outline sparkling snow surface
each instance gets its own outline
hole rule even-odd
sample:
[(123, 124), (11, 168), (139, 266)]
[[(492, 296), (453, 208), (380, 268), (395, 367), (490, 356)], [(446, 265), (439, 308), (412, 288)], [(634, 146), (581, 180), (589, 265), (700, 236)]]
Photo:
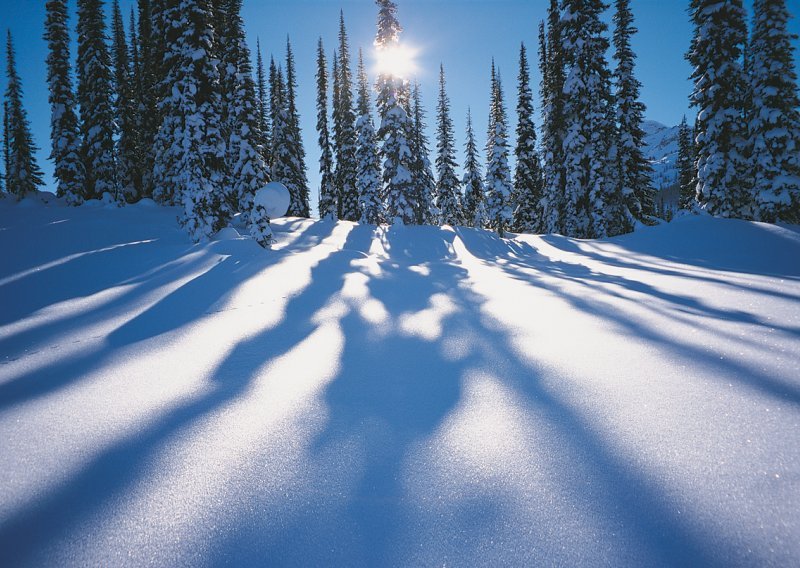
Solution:
[(28, 201), (23, 207), (4, 200), (0, 210), (0, 566), (249, 566), (542, 566), (789, 566), (800, 562), (800, 232), (794, 228), (694, 217), (608, 241), (586, 242), (554, 236), (502, 240), (483, 231), (425, 227), (383, 228), (288, 219), (273, 223), (277, 244), (267, 252), (248, 238), (224, 238), (193, 247), (174, 221), (178, 210), (142, 206), (74, 209)]

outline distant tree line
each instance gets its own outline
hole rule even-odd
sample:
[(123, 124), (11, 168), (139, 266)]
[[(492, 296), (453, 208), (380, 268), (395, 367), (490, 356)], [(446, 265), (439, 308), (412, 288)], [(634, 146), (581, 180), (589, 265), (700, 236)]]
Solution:
[[(319, 217), (368, 223), (469, 225), (497, 231), (556, 233), (587, 239), (628, 233), (639, 223), (652, 224), (668, 210), (656, 196), (644, 150), (644, 112), (631, 42), (636, 30), (629, 0), (614, 0), (613, 31), (601, 19), (609, 6), (601, 0), (550, 0), (547, 18), (538, 28), (539, 108), (541, 123), (537, 129), (527, 47), (520, 46), (517, 81), (515, 141), (511, 142), (502, 77), (493, 60), (490, 71), (490, 106), (483, 168), (469, 108), (462, 177), (457, 174), (456, 145), (444, 67), (440, 66), (433, 162), (419, 85), (385, 70), (370, 85), (360, 49), (355, 67), (342, 12), (336, 48), (329, 57), (320, 38), (317, 51), (317, 132), (320, 149)], [(271, 239), (268, 216), (253, 202), (256, 191), (271, 180), (283, 182), (290, 194), (289, 215), (310, 217), (309, 192), (298, 105), (295, 60), (288, 36), (284, 61), (266, 66), (258, 43), (254, 68), (241, 19), (242, 0), (140, 0), (125, 24), (117, 0), (113, 1), (109, 37), (102, 0), (78, 0), (76, 85), (73, 89), (66, 0), (48, 0), (45, 32), (51, 119), (51, 152), (58, 194), (74, 205), (101, 197), (123, 204), (145, 198), (180, 207), (180, 221), (195, 241), (206, 239), (240, 214), (257, 240), (267, 247)], [(695, 31), (687, 57), (693, 66), (691, 103), (698, 111), (693, 131), (684, 117), (679, 133), (680, 208), (727, 217), (800, 224), (800, 107), (785, 0), (756, 0), (749, 35), (741, 0), (690, 0), (690, 12)], [(3, 191), (22, 198), (42, 184), (9, 31), (7, 45), (7, 87), (3, 107)], [(399, 48), (402, 29), (393, 0), (377, 0), (378, 22), (374, 46), (378, 52)], [(610, 48), (615, 64), (613, 70), (605, 57)], [(373, 93), (379, 123), (373, 122)], [(515, 168), (508, 166), (513, 151)]]

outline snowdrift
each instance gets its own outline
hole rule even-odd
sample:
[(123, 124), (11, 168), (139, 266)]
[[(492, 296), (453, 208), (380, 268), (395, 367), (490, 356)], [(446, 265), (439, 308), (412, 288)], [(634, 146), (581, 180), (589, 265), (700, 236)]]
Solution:
[(798, 228), (694, 217), (606, 241), (581, 241), (557, 236), (500, 238), (486, 232), (462, 228), (376, 227), (288, 218), (273, 223), (276, 245), (269, 252), (231, 230), (206, 245), (191, 245), (175, 222), (176, 210), (144, 204), (122, 208), (95, 206), (73, 209), (35, 199), (20, 205), (0, 201), (0, 560), (1, 566), (158, 565), (396, 566), (413, 565), (763, 566), (796, 564), (800, 554), (800, 243)]

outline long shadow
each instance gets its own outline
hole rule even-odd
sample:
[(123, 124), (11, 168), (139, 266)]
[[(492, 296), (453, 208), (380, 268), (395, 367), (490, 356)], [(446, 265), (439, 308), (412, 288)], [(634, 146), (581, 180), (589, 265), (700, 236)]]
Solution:
[[(211, 565), (233, 560), (238, 564), (254, 564), (266, 558), (277, 564), (330, 564), (334, 557), (350, 565), (381, 566), (408, 563), (408, 536), (423, 538), (405, 484), (405, 464), (413, 449), (435, 433), (461, 399), (465, 371), (476, 368), (495, 374), (524, 396), (534, 414), (562, 435), (553, 444), (559, 446), (565, 471), (552, 473), (573, 480), (577, 469), (591, 491), (576, 486), (575, 509), (607, 512), (643, 552), (638, 562), (658, 561), (665, 565), (720, 565), (703, 535), (693, 533), (645, 474), (631, 469), (630, 463), (610, 450), (582, 416), (546, 391), (539, 382), (540, 371), (525, 364), (511, 348), (512, 336), (496, 322), (486, 320), (480, 309), (485, 300), (469, 289), (467, 271), (458, 265), (433, 261), (422, 263), (428, 271), (420, 271), (402, 255), (382, 262), (379, 276), (363, 271), (371, 297), (384, 305), (391, 318), (387, 332), (386, 323), (372, 324), (361, 319), (354, 304), (338, 322), (345, 338), (339, 371), (324, 393), (330, 420), (313, 445), (318, 456), (334, 454), (358, 440), (361, 461), (354, 472), (356, 482), (343, 511), (321, 516), (312, 503), (283, 520), (279, 534), (258, 533), (260, 510), (234, 512), (244, 531), (221, 538), (212, 547)], [(459, 527), (450, 527), (449, 544), (460, 551), (454, 562), (464, 564), (481, 557), (481, 544), (489, 540), (508, 514), (498, 500), (466, 496), (452, 504)], [(353, 265), (346, 258), (332, 256), (314, 270), (313, 283), (320, 288), (288, 310), (287, 321), (307, 321), (324, 302), (307, 305), (307, 300), (317, 298), (321, 290), (335, 290), (338, 284), (322, 284)], [(446, 291), (453, 308), (441, 321), (441, 336), (420, 336), (401, 328), (400, 319), (429, 307), (432, 295)], [(546, 563), (558, 564), (559, 550), (544, 526), (534, 526), (525, 547), (552, 552)], [(445, 342), (455, 337), (470, 343), (462, 356), (448, 356)], [(347, 526), (346, 541), (331, 542), (322, 532), (329, 526)], [(293, 336), (276, 335), (283, 351), (311, 331), (299, 327)], [(400, 241), (393, 250), (406, 250)], [(435, 563), (444, 561), (434, 552)], [(392, 235), (385, 237), (391, 246)]]
[[(800, 336), (800, 328), (783, 326), (770, 321), (766, 322), (748, 312), (715, 308), (695, 298), (664, 292), (645, 283), (618, 276), (595, 272), (583, 265), (550, 260), (539, 263), (518, 263), (512, 256), (504, 256), (505, 262), (492, 265), (509, 276), (524, 282), (533, 282), (565, 300), (581, 311), (611, 322), (628, 331), (632, 336), (648, 340), (672, 352), (677, 356), (722, 371), (726, 378), (735, 379), (747, 387), (780, 401), (800, 405), (800, 387), (784, 382), (769, 375), (744, 366), (728, 358), (722, 359), (696, 345), (669, 337), (639, 320), (633, 318), (597, 299), (609, 296), (639, 305), (636, 299), (626, 295), (609, 292), (605, 285), (615, 285), (623, 289), (661, 300), (672, 308), (716, 321), (737, 322), (774, 329), (792, 338)], [(460, 236), (465, 246), (479, 258), (479, 254), (486, 252), (486, 245), (480, 241), (485, 237), (464, 232)], [(564, 287), (564, 282), (572, 282), (586, 289), (586, 294), (571, 293)], [(495, 254), (503, 256), (502, 251)]]
[[(142, 429), (126, 436), (93, 459), (61, 485), (4, 519), (0, 525), (0, 562), (9, 565), (26, 564), (50, 544), (64, 538), (76, 527), (103, 514), (105, 507), (116, 498), (122, 498), (138, 481), (152, 473), (153, 460), (171, 440), (189, 435), (193, 426), (240, 397), (248, 390), (257, 371), (264, 363), (265, 354), (274, 351), (276, 330), (268, 329), (236, 345), (229, 355), (209, 375), (211, 389), (173, 407), (154, 419)], [(222, 296), (264, 266), (242, 267), (234, 257), (229, 257), (181, 288), (112, 334), (108, 341), (111, 351), (180, 327), (198, 319)], [(54, 366), (46, 370), (50, 392), (74, 381), (87, 372), (101, 367), (103, 362), (93, 353), (78, 357), (66, 364)], [(0, 411), (9, 406), (42, 394), (39, 390), (19, 384), (19, 392), (2, 393)], [(294, 304), (305, 305), (309, 295), (325, 300), (316, 290), (307, 290), (300, 294)]]

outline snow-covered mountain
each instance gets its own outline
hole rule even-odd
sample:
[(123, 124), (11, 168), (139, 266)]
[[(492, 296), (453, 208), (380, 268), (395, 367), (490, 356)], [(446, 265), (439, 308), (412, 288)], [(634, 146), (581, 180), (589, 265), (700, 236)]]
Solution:
[(551, 235), (498, 237), (489, 231), (448, 227), (388, 227), (280, 218), (273, 223), (276, 244), (268, 251), (229, 227), (209, 243), (192, 245), (175, 220), (178, 210), (145, 202), (121, 208), (96, 202), (70, 209), (49, 195), (50, 203), (0, 201), (0, 566), (550, 566), (792, 566), (800, 557), (800, 443), (800, 387), (797, 307), (800, 294), (800, 229), (691, 215), (613, 239), (586, 241)]
[(679, 126), (670, 127), (656, 121), (646, 120), (643, 125), (646, 136), (645, 140), (647, 144), (645, 154), (650, 161), (653, 168), (653, 181), (656, 189), (665, 194), (667, 203), (671, 201), (669, 196), (674, 192), (677, 199), (677, 192), (671, 191), (677, 183), (678, 173), (676, 165), (678, 154), (678, 142)]

